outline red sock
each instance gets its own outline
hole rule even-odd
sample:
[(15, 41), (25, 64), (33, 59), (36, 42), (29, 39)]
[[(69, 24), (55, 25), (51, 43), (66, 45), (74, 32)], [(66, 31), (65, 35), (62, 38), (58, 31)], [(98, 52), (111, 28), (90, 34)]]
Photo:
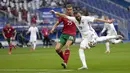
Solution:
[(64, 56), (62, 50), (56, 50), (56, 51), (60, 57), (64, 60)]
[(70, 54), (70, 50), (66, 49), (68, 50), (65, 50), (64, 57), (64, 61), (67, 65), (68, 61)]
[(11, 53), (12, 49), (12, 45), (9, 45), (9, 50)]
[(16, 49), (16, 46), (14, 45), (11, 46), (15, 49)]

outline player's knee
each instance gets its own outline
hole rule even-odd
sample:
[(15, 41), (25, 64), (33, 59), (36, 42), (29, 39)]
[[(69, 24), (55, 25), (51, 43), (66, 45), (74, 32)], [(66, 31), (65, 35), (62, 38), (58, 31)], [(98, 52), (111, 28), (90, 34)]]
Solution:
[(60, 48), (61, 47), (57, 46), (56, 45), (55, 50), (59, 50)]
[(80, 44), (80, 49), (90, 49), (90, 47), (84, 44)]
[(67, 44), (66, 46), (65, 44), (65, 48), (69, 48), (71, 46)]
[(72, 43), (66, 43), (65, 46), (65, 48), (69, 48)]
[(81, 44), (80, 43), (80, 48), (83, 49), (87, 48), (84, 46), (86, 45)]
[(58, 54), (61, 50), (60, 49), (56, 49), (56, 51)]

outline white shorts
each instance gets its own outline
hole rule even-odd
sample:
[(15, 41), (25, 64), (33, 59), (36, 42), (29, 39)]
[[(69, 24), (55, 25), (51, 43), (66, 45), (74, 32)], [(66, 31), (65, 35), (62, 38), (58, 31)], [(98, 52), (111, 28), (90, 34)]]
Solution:
[[(106, 35), (108, 36), (117, 36), (117, 33), (110, 33), (108, 34)], [(112, 39), (108, 41), (112, 42), (110, 43), (112, 43), (117, 39)]]
[(80, 44), (80, 48), (86, 49), (90, 49), (89, 43), (87, 38), (84, 38)]
[(80, 44), (80, 48), (82, 48), (87, 49), (85, 48), (90, 49), (89, 43), (91, 42), (92, 44), (95, 43), (96, 39), (97, 38), (98, 38), (97, 34), (96, 34), (93, 32), (89, 32), (82, 34), (83, 39), (81, 43)]
[(37, 37), (30, 37), (30, 42), (36, 42), (37, 41)]

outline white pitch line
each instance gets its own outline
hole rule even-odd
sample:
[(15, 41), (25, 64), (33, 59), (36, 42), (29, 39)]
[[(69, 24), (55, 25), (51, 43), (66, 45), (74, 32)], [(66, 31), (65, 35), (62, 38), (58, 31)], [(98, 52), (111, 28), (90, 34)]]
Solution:
[(64, 70), (56, 69), (0, 69), (0, 71), (3, 71), (8, 72), (6, 71), (11, 72), (16, 72), (14, 71), (24, 72), (33, 72), (44, 73), (57, 72), (68, 72), (73, 71), (75, 70), (68, 69)]

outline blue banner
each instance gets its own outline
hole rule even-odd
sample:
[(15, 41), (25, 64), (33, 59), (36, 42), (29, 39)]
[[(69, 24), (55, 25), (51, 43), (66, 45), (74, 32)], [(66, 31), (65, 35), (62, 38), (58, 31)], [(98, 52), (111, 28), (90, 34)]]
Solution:
[(54, 18), (56, 16), (54, 14), (50, 13), (50, 10), (54, 10), (61, 13), (63, 12), (62, 8), (41, 8), (37, 10), (41, 12), (40, 13), (41, 18)]

